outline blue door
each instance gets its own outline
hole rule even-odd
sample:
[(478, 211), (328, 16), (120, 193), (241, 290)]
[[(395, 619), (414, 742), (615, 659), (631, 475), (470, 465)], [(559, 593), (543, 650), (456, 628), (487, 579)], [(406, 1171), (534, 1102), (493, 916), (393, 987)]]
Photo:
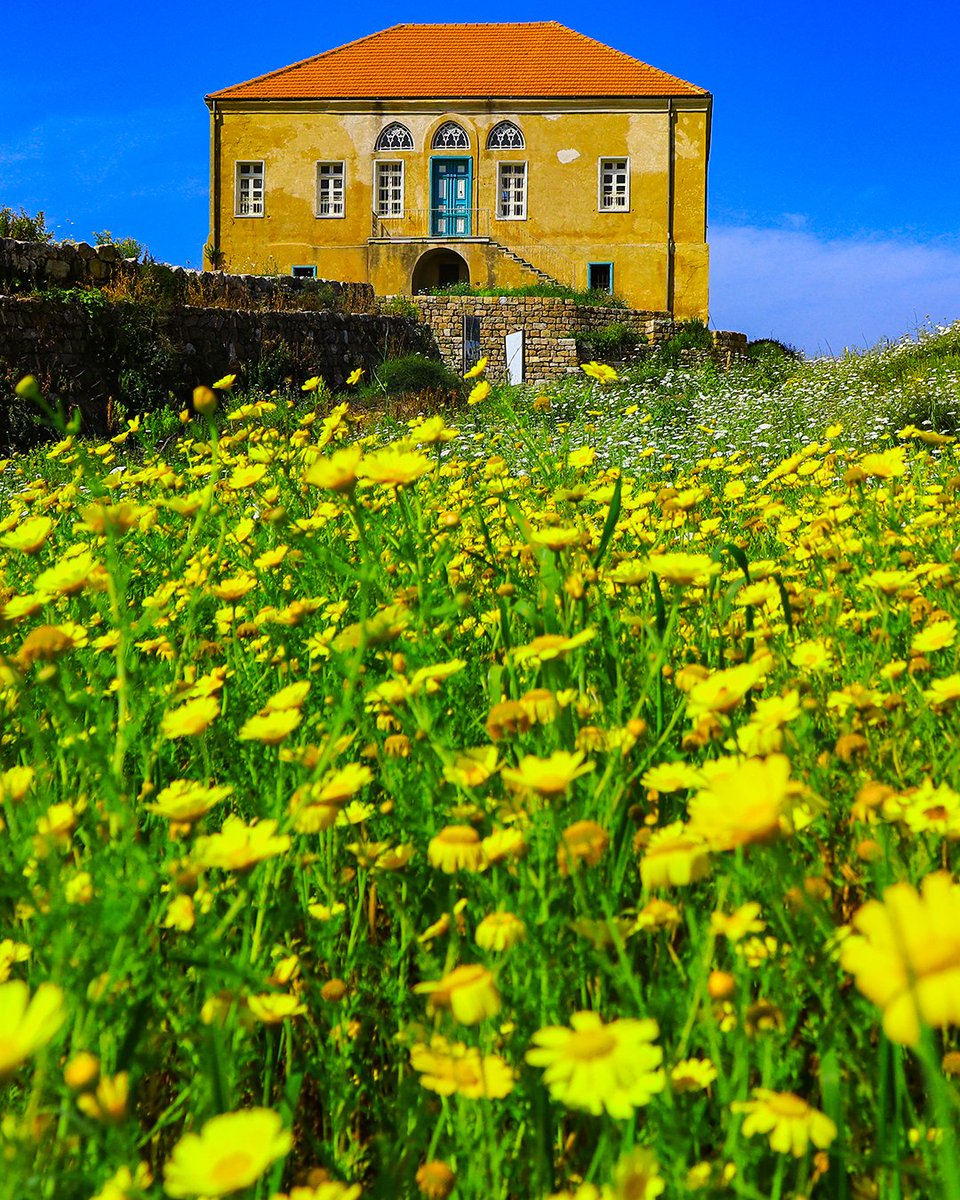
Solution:
[(432, 159), (431, 214), (431, 236), (448, 237), (471, 237), (471, 209), (472, 159), (467, 157)]

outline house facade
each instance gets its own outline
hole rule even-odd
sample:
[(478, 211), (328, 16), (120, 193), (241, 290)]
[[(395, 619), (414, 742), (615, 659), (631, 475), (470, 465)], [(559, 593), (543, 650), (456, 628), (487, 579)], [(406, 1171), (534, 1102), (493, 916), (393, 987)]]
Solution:
[(205, 97), (211, 116), (211, 228), (209, 244), (220, 263), (235, 271), (273, 271), (371, 283), (379, 295), (414, 294), (460, 282), (493, 287), (519, 287), (545, 280), (614, 292), (634, 308), (672, 312), (676, 318), (707, 317), (709, 256), (706, 238), (706, 186), (712, 97), (704, 90), (553, 22), (510, 24), (400, 25)]

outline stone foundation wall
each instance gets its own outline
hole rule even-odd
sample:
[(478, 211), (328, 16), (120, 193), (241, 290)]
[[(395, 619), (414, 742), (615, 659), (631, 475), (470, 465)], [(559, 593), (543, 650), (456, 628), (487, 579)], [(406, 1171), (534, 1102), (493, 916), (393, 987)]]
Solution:
[(436, 359), (438, 350), (429, 329), (411, 319), (339, 312), (255, 312), (181, 306), (157, 313), (132, 305), (102, 303), (99, 307), (27, 296), (0, 296), (0, 452), (33, 444), (39, 434), (12, 388), (24, 375), (36, 375), (46, 395), (61, 399), (66, 407), (81, 409), (84, 434), (97, 437), (108, 433), (109, 399), (120, 402), (131, 415), (173, 401), (179, 406), (188, 402), (193, 387), (234, 371), (269, 388), (290, 377), (295, 385), (319, 373), (333, 389), (341, 386), (352, 369), (363, 366), (368, 375), (387, 357), (417, 352)]
[(676, 325), (668, 313), (578, 305), (571, 299), (532, 296), (482, 297), (460, 296), (417, 296), (412, 299), (426, 324), (432, 329), (443, 361), (460, 373), (463, 368), (463, 317), (479, 317), (481, 354), (488, 356), (488, 374), (491, 379), (502, 378), (506, 372), (504, 340), (507, 334), (523, 329), (525, 336), (525, 381), (532, 383), (543, 383), (577, 372), (580, 361), (577, 353), (575, 335), (601, 328), (612, 323), (622, 323), (635, 330), (644, 346), (653, 346), (669, 339), (676, 332)]
[(295, 278), (290, 276), (232, 275), (122, 259), (113, 245), (93, 247), (86, 243), (41, 244), (0, 238), (0, 294), (20, 293), (55, 288), (105, 288), (118, 298), (145, 299), (167, 306), (188, 304), (199, 307), (219, 307), (251, 311), (275, 310), (288, 311), (331, 309), (357, 313), (374, 313), (377, 301), (371, 284)]

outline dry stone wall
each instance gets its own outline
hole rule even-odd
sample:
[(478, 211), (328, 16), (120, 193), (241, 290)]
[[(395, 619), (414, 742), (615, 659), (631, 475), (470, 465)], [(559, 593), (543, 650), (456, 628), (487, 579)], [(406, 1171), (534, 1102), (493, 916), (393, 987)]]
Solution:
[(388, 356), (415, 353), (438, 357), (431, 331), (412, 319), (340, 312), (255, 312), (181, 306), (154, 313), (132, 305), (106, 304), (96, 307), (30, 296), (0, 296), (0, 395), (0, 453), (11, 448), (24, 448), (37, 440), (37, 430), (12, 388), (26, 374), (36, 375), (45, 393), (82, 412), (84, 433), (97, 437), (109, 432), (108, 416), (111, 397), (132, 414), (166, 403), (171, 393), (178, 407), (187, 401), (195, 384), (208, 383), (233, 370), (270, 388), (289, 375), (296, 383), (318, 373), (335, 389), (355, 367), (363, 367), (368, 375)]
[(135, 299), (143, 291), (163, 298), (164, 303), (258, 311), (262, 310), (309, 311), (329, 309), (358, 313), (373, 313), (376, 309), (376, 297), (372, 285), (281, 276), (233, 275), (122, 259), (115, 247), (108, 245), (93, 247), (86, 243), (41, 244), (0, 238), (0, 293), (19, 293), (56, 288), (104, 287)]
[[(460, 373), (463, 369), (464, 317), (477, 317), (480, 323), (480, 354), (488, 357), (488, 373), (493, 380), (506, 375), (505, 336), (522, 329), (524, 333), (525, 381), (542, 384), (577, 372), (581, 361), (576, 344), (577, 335), (595, 331), (613, 323), (623, 324), (637, 333), (641, 350), (663, 343), (675, 335), (678, 327), (668, 312), (661, 312), (578, 305), (572, 299), (534, 296), (481, 297), (477, 296), (418, 296), (413, 298), (423, 320), (432, 330), (443, 361)], [(746, 336), (739, 333), (715, 332), (713, 355), (722, 361), (746, 353)]]

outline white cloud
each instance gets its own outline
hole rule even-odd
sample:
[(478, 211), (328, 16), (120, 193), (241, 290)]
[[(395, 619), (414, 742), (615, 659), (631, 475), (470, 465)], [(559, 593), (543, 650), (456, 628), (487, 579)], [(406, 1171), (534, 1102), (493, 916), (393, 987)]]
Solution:
[(881, 235), (828, 239), (802, 228), (775, 229), (718, 225), (710, 227), (711, 263), (711, 322), (715, 327), (745, 331), (750, 338), (774, 337), (802, 348), (808, 355), (840, 353), (847, 347), (865, 348), (884, 338), (895, 339), (929, 322), (946, 323), (960, 318), (960, 245), (945, 239), (925, 243)]

